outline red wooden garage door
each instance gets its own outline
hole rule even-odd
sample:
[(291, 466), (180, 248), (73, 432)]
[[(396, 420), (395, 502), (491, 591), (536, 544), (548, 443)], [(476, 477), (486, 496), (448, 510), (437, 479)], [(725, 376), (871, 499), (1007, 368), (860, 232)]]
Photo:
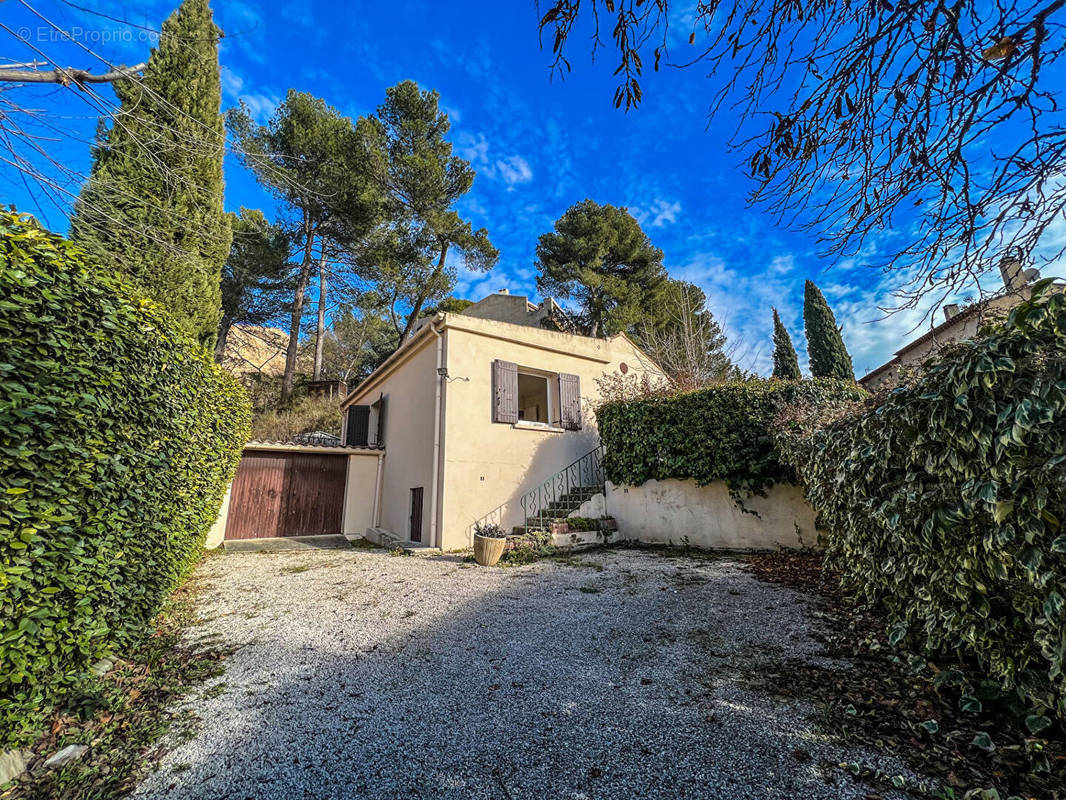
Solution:
[(335, 454), (297, 453), (245, 450), (233, 483), (225, 539), (237, 539), (332, 534), (341, 534), (347, 456)]

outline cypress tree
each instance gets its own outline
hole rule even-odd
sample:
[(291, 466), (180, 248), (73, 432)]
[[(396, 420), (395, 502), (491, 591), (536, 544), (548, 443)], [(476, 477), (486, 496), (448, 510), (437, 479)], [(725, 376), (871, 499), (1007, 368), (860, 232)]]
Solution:
[(804, 319), (810, 369), (813, 377), (829, 377), (854, 380), (854, 372), (851, 358), (845, 346), (834, 316), (822, 293), (814, 283), (807, 279), (805, 286)]
[(802, 378), (797, 355), (788, 331), (781, 321), (777, 310), (773, 307), (773, 340), (774, 344), (773, 359), (773, 370), (772, 377), (784, 380), (794, 380)]
[(152, 51), (142, 78), (118, 81), (113, 85), (121, 105), (109, 128), (98, 132), (90, 175), (75, 206), (70, 235), (102, 264), (130, 278), (146, 296), (166, 308), (184, 330), (206, 346), (212, 346), (220, 318), (220, 274), (233, 238), (223, 206), (224, 123), (220, 113), (221, 97), (218, 43), (221, 33), (214, 23), (208, 0), (186, 0), (163, 24), (158, 44)]

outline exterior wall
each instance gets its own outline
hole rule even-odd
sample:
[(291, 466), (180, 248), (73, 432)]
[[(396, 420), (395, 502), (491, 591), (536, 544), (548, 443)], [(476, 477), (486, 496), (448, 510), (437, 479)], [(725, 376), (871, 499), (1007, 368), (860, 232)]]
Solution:
[(367, 453), (349, 456), (347, 470), (342, 523), (342, 533), (349, 536), (363, 536), (368, 528), (373, 524), (374, 494), (376, 484), (379, 456)]
[(232, 486), (232, 480), (227, 488), (217, 517), (206, 537), (204, 545), (205, 549), (215, 549), (219, 547), (223, 544), (229, 511)]
[[(660, 370), (624, 336), (601, 340), (495, 321), (449, 315), (446, 331), (446, 362), (451, 380), (445, 386), (444, 474), (442, 520), (443, 548), (456, 549), (469, 546), (472, 523), (504, 504), (501, 523), (506, 529), (525, 522), (519, 502), (522, 495), (596, 447), (599, 441), (591, 406), (599, 397), (594, 379), (617, 370), (624, 361), (633, 373), (649, 372), (660, 376)], [(583, 422), (580, 431), (493, 422), (492, 363), (498, 359), (514, 362), (521, 368), (579, 375)], [(394, 456), (393, 443), (387, 443), (390, 462)]]
[(805, 500), (800, 487), (780, 483), (769, 489), (766, 497), (753, 496), (744, 500), (745, 507), (759, 514), (745, 513), (730, 496), (724, 481), (700, 487), (692, 480), (683, 481), (671, 479), (663, 481), (652, 480), (638, 487), (625, 487), (607, 483), (606, 512), (617, 520), (621, 537), (649, 543), (682, 544), (709, 549), (766, 549), (812, 547), (817, 544), (815, 513)]
[(346, 399), (345, 404), (371, 404), (383, 393), (387, 399), (384, 443), (387, 455), (384, 462), (380, 516), (380, 527), (407, 539), (410, 513), (410, 488), (423, 487), (423, 511), (422, 540), (429, 545), (432, 497), (432, 463), (433, 459), (436, 374), (436, 337), (428, 332), (421, 341), (414, 344), (412, 352), (402, 354), (393, 368), (381, 378), (365, 382)]

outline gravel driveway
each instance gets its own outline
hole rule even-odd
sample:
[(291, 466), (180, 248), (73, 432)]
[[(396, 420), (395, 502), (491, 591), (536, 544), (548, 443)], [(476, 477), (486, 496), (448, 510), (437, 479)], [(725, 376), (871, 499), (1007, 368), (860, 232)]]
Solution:
[(907, 770), (868, 753), (847, 752), (813, 732), (809, 709), (742, 689), (733, 680), (764, 653), (818, 659), (818, 645), (809, 638), (813, 620), (802, 597), (785, 588), (756, 581), (737, 560), (676, 558), (634, 550), (603, 550), (564, 563), (550, 560), (519, 568), (477, 568), (456, 557), (392, 557), (378, 550), (221, 555), (201, 567), (203, 623), (192, 630), (193, 637), (216, 638), (236, 649), (224, 675), (187, 702), (201, 720), (197, 735), (181, 744), (174, 740), (158, 771), (140, 786), (135, 797), (203, 800), (289, 798), (628, 798), (641, 797), (835, 799), (864, 797), (873, 790), (819, 764), (858, 760), (896, 774)]

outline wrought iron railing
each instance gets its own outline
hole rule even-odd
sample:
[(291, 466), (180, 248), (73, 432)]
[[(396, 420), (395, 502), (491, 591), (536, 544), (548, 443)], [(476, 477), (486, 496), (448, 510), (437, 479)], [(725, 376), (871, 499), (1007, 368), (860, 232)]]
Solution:
[[(517, 501), (524, 522), (530, 518), (552, 513), (565, 496), (577, 493), (579, 489), (602, 490), (604, 483), (604, 476), (601, 457), (603, 448), (598, 446), (521, 496)], [(515, 502), (512, 498), (473, 523), (468, 530), (471, 542), (475, 526), (492, 524), (504, 526), (514, 510)], [(566, 517), (568, 513), (562, 512), (558, 516)]]
[[(558, 472), (540, 485), (525, 493), (519, 501), (525, 518), (537, 517), (557, 511), (557, 505), (563, 497), (571, 494), (578, 490), (601, 488), (604, 483), (604, 478), (601, 457), (601, 448), (597, 447)], [(566, 512), (558, 515), (566, 517)]]

